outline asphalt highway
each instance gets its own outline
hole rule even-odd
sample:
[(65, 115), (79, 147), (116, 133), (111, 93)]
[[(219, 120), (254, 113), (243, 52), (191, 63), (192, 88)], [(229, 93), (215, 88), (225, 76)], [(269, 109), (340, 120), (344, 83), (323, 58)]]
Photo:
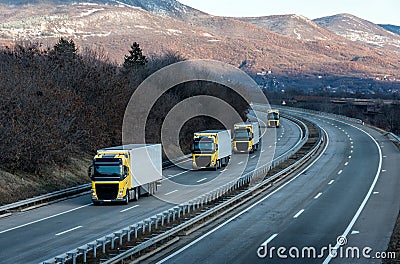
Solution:
[[(349, 124), (329, 118), (308, 114), (290, 112), (294, 115), (300, 115), (320, 125), (329, 136), (328, 143), (321, 156), (308, 168), (258, 202), (241, 211), (231, 218), (163, 259), (158, 263), (338, 263), (382, 263), (375, 254), (386, 250), (400, 207), (398, 196), (400, 186), (399, 169), (399, 150), (384, 136), (372, 129), (359, 125)], [(361, 253), (364, 247), (370, 247), (369, 258)], [(360, 255), (357, 259), (355, 247), (359, 249)], [(329, 256), (329, 251), (333, 257)]]
[[(192, 185), (201, 185), (206, 193), (207, 188), (214, 188), (237, 176), (241, 173), (250, 171), (272, 157), (278, 157), (293, 147), (300, 139), (300, 128), (291, 121), (283, 119), (281, 129), (268, 129), (263, 138), (263, 148), (254, 154), (234, 154), (229, 164), (226, 168), (216, 171), (190, 171), (191, 160), (187, 160), (176, 166), (163, 170), (163, 180), (157, 192), (157, 197), (143, 197), (137, 202), (132, 202), (128, 205), (114, 205), (92, 206), (89, 194), (23, 212), (15, 213), (10, 216), (0, 219), (0, 263), (36, 263), (46, 260), (120, 229), (128, 226), (174, 206), (175, 205), (166, 201), (170, 199), (178, 201), (197, 196), (202, 192), (189, 192), (187, 186)], [(260, 155), (264, 156), (261, 160)]]

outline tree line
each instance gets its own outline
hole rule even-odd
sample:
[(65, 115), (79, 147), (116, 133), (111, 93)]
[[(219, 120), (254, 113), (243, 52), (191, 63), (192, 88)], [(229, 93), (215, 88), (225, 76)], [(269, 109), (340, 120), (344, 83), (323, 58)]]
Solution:
[[(38, 174), (53, 164), (68, 164), (70, 157), (78, 157), (83, 154), (93, 154), (99, 148), (121, 144), (121, 129), (125, 109), (132, 94), (141, 82), (152, 73), (170, 64), (184, 60), (179, 54), (172, 52), (148, 58), (143, 55), (138, 43), (133, 43), (122, 66), (111, 62), (101, 49), (78, 49), (72, 40), (61, 39), (53, 48), (43, 48), (39, 43), (21, 43), (11, 47), (0, 48), (0, 153), (0, 167), (11, 172), (18, 170)], [(225, 89), (209, 89), (213, 85), (200, 82), (186, 83), (186, 89), (172, 89), (164, 96), (169, 100), (159, 100), (152, 110), (148, 124), (157, 128), (148, 138), (149, 142), (159, 140), (162, 121), (170, 109), (181, 100), (199, 92), (210, 93), (227, 101), (244, 117), (248, 106), (241, 97)], [(218, 121), (200, 117), (197, 121), (184, 128), (181, 134), (185, 143), (192, 137), (191, 130), (208, 126), (220, 126)]]

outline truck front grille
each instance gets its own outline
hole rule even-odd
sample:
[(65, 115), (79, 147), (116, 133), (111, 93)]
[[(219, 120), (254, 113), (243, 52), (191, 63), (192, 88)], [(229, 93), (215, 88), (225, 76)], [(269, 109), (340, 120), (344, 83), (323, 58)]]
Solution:
[(119, 185), (117, 184), (96, 184), (95, 186), (97, 195), (99, 200), (114, 200), (117, 198)]
[(277, 121), (268, 121), (270, 127), (276, 127), (277, 125)]
[(236, 149), (239, 151), (248, 151), (248, 142), (236, 142)]
[(200, 156), (195, 158), (196, 165), (199, 167), (206, 167), (210, 165), (211, 161), (211, 157), (209, 156)]

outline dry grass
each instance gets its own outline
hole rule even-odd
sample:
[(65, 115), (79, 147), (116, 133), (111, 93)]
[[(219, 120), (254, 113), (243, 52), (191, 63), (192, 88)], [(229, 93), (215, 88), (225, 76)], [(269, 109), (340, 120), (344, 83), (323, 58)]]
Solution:
[(0, 186), (3, 186), (0, 190), (0, 204), (3, 205), (25, 199), (31, 197), (65, 188), (88, 183), (89, 179), (87, 176), (87, 168), (89, 165), (91, 160), (89, 156), (82, 158), (72, 158), (67, 164), (50, 166), (46, 171), (38, 175), (28, 173), (20, 171), (13, 174), (0, 169)]

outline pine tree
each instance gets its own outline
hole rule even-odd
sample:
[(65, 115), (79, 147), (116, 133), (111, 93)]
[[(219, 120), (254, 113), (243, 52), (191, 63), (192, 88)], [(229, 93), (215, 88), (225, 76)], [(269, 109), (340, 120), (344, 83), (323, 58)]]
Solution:
[(71, 39), (70, 41), (63, 39), (65, 38), (60, 38), (60, 39), (56, 45), (54, 46), (54, 50), (51, 52), (57, 57), (59, 57), (72, 59), (76, 57), (76, 55), (77, 49), (73, 40)]
[(127, 69), (134, 68), (145, 65), (148, 61), (146, 57), (142, 53), (142, 51), (137, 42), (134, 42), (131, 46), (131, 50), (128, 52), (130, 53), (128, 57), (128, 55), (125, 55), (123, 66), (123, 67)]

